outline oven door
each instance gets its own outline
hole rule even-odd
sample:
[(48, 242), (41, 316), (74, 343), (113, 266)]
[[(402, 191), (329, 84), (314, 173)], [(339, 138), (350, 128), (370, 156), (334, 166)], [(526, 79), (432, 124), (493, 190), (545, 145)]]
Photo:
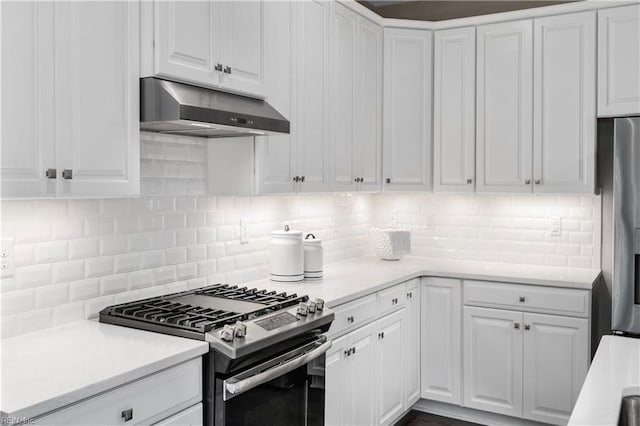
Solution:
[(317, 340), (294, 349), (277, 357), (227, 378), (216, 377), (215, 425), (319, 425), (324, 425), (324, 387), (325, 353), (331, 346), (331, 342), (321, 335)]

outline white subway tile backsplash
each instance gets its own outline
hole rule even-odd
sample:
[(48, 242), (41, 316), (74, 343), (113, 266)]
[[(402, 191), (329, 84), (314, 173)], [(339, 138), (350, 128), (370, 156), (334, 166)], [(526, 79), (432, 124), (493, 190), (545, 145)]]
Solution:
[(17, 267), (31, 265), (35, 263), (35, 255), (34, 244), (14, 244), (14, 266)]
[(82, 279), (85, 277), (85, 266), (84, 261), (80, 260), (81, 261), (74, 261), (60, 262), (53, 265), (53, 282), (58, 283), (74, 281)]
[(136, 234), (128, 236), (128, 250), (133, 252), (138, 251), (144, 251), (151, 250), (152, 246), (152, 237), (151, 233), (145, 233), (143, 234)]
[(69, 298), (71, 302), (87, 300), (93, 298), (100, 296), (100, 282), (98, 278), (94, 278), (90, 279), (82, 280), (69, 283)]
[(212, 227), (201, 227), (203, 228), (198, 228), (197, 233), (197, 239), (199, 244), (205, 244), (217, 241), (216, 240), (216, 228)]
[(52, 283), (52, 274), (53, 268), (52, 264), (45, 264), (43, 265), (29, 266), (16, 269), (16, 281), (18, 288), (22, 289), (35, 287)]
[(82, 259), (94, 257), (100, 256), (99, 255), (100, 240), (96, 238), (92, 238), (90, 239), (83, 239), (73, 240), (69, 241), (69, 258), (73, 260), (74, 259)]
[(100, 278), (100, 282), (101, 294), (102, 296), (118, 293), (127, 290), (128, 286), (128, 281), (127, 274), (122, 274), (112, 275)]
[(153, 268), (158, 267), (164, 265), (164, 252), (161, 250), (154, 251), (150, 251), (142, 253), (142, 269)]
[(129, 234), (134, 233), (139, 231), (139, 221), (137, 216), (123, 216), (115, 218), (115, 234)]
[(52, 241), (48, 242), (43, 242), (35, 245), (35, 263), (47, 263), (58, 262), (66, 260), (69, 258), (69, 245), (68, 241)]
[(85, 311), (85, 306), (84, 302), (77, 302), (73, 303), (70, 303), (57, 306), (53, 308), (53, 326), (59, 326), (78, 321), (84, 319)]
[(113, 257), (101, 257), (97, 258), (89, 259), (85, 261), (86, 269), (86, 278), (98, 277), (111, 274), (114, 272), (114, 261)]
[(176, 246), (180, 247), (183, 246), (187, 246), (196, 244), (197, 240), (197, 234), (196, 229), (190, 228), (182, 229), (175, 231), (176, 241)]
[(112, 217), (106, 218), (94, 217), (96, 218), (86, 219), (84, 223), (85, 235), (86, 237), (104, 236), (113, 234), (114, 226), (114, 220)]
[(166, 267), (158, 268), (154, 269), (153, 273), (154, 279), (154, 285), (158, 285), (170, 283), (176, 280), (176, 266), (168, 266)]
[(153, 245), (154, 249), (160, 249), (174, 247), (175, 245), (175, 233), (172, 231), (162, 231), (158, 232), (154, 232), (152, 235)]
[(30, 221), (15, 221), (15, 243), (21, 243), (47, 241), (51, 239), (51, 222), (44, 220), (34, 220)]
[(1, 310), (0, 315), (5, 316), (15, 314), (35, 309), (36, 303), (36, 293), (35, 289), (28, 289), (24, 290), (19, 290), (0, 294), (0, 301)]
[(115, 303), (113, 295), (108, 295), (87, 300), (85, 304), (85, 318), (91, 319), (97, 317), (99, 312), (103, 309)]
[(141, 256), (137, 252), (132, 254), (127, 254), (115, 256), (115, 272), (118, 273), (129, 272), (134, 271), (140, 269), (141, 260)]
[(184, 264), (180, 264), (176, 266), (177, 279), (182, 280), (188, 280), (194, 278), (196, 278), (197, 274), (197, 263), (186, 263)]
[(64, 219), (57, 219), (52, 221), (52, 238), (55, 240), (65, 240), (83, 237), (83, 221), (78, 218), (66, 218)]
[(151, 269), (141, 270), (142, 271), (131, 272), (128, 277), (129, 281), (130, 288), (133, 289), (148, 287), (153, 284), (153, 272)]
[(187, 247), (187, 258), (188, 262), (193, 262), (201, 260), (207, 258), (207, 245), (192, 245)]
[(165, 263), (168, 265), (175, 265), (185, 263), (187, 260), (187, 252), (186, 247), (175, 247), (177, 248), (172, 248), (165, 250)]
[(186, 213), (175, 213), (173, 214), (168, 214), (164, 216), (164, 229), (178, 229), (186, 227)]
[(16, 316), (17, 323), (19, 327), (19, 334), (25, 334), (53, 327), (53, 311), (50, 307), (46, 309), (28, 311)]
[(56, 285), (51, 285), (40, 287), (36, 289), (36, 308), (40, 309), (62, 305), (69, 302), (69, 284), (54, 284)]
[(100, 251), (102, 256), (108, 255), (112, 255), (126, 253), (128, 249), (128, 240), (127, 236), (110, 236), (108, 237), (102, 237), (100, 240)]

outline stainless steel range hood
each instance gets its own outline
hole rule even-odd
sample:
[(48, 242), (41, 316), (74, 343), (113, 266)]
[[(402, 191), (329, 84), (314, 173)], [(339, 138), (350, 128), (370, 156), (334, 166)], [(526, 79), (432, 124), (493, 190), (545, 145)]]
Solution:
[(290, 133), (290, 122), (265, 101), (215, 90), (151, 77), (147, 77), (140, 80), (141, 99), (140, 120), (140, 130), (200, 137), (225, 137), (265, 135), (275, 133)]

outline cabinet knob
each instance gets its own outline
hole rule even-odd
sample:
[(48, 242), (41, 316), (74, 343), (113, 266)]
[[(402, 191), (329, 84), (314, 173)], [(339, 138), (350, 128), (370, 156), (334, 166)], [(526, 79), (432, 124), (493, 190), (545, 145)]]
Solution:
[(385, 183), (389, 184), (391, 183), (391, 179), (390, 178), (386, 178), (385, 181)]
[(355, 354), (356, 352), (356, 347), (353, 347), (352, 349), (352, 353)]
[(214, 68), (214, 70), (219, 72), (223, 71), (223, 65), (221, 63), (217, 63)]
[(529, 324), (525, 324), (524, 327), (525, 330), (530, 330), (530, 326)]
[(384, 339), (384, 332), (381, 332), (381, 338)]
[(359, 178), (354, 178), (354, 182), (358, 183), (359, 182)]
[(473, 180), (471, 179), (466, 179), (466, 183), (468, 184), (472, 184)]
[(524, 296), (520, 296), (519, 298), (519, 302), (524, 303), (526, 299), (525, 298)]
[(361, 177), (360, 179), (360, 183), (364, 183), (365, 180), (364, 177)]
[(45, 175), (48, 179), (56, 179), (57, 177), (57, 170), (54, 168), (50, 168), (46, 170)]
[(132, 408), (121, 411), (121, 415), (122, 419), (124, 419), (125, 422), (129, 421), (133, 419), (133, 410)]
[(526, 185), (530, 185), (531, 184), (531, 180), (529, 179), (525, 179), (525, 183)]
[(305, 176), (301, 176), (300, 178), (300, 182), (304, 183), (305, 179)]
[(535, 182), (536, 185), (540, 185), (541, 184), (541, 180), (540, 179), (536, 179)]
[(225, 66), (223, 72), (229, 74), (233, 73), (232, 72), (231, 67), (229, 66)]
[(71, 169), (64, 169), (62, 173), (62, 175), (63, 179), (67, 180), (71, 180), (73, 177), (73, 173)]
[(514, 322), (514, 328), (516, 329), (520, 329), (520, 323), (516, 322), (515, 324)]

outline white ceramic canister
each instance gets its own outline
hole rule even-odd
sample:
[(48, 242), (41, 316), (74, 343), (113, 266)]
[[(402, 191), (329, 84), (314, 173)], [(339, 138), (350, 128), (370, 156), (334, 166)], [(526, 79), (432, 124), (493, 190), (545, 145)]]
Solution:
[(271, 270), (270, 277), (271, 281), (286, 282), (304, 281), (304, 260), (303, 237), (302, 231), (291, 230), (286, 225), (283, 231), (273, 231), (271, 242)]
[(318, 239), (312, 234), (307, 234), (304, 240), (304, 279), (317, 279), (322, 278), (323, 270), (323, 254), (322, 241)]

